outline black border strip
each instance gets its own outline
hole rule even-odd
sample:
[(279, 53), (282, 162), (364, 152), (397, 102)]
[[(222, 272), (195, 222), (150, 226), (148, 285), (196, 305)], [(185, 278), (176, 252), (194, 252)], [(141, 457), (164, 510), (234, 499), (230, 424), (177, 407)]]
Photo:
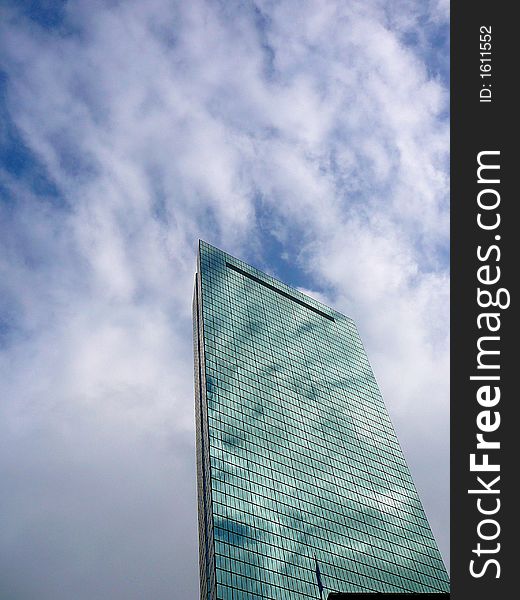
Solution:
[[(470, 3), (453, 2), (451, 8), (451, 375), (451, 587), (453, 600), (491, 600), (511, 597), (518, 585), (518, 537), (514, 532), (517, 526), (518, 494), (514, 488), (518, 482), (516, 458), (518, 423), (514, 416), (518, 395), (518, 336), (513, 326), (518, 266), (518, 220), (515, 214), (518, 204), (517, 94), (513, 89), (517, 69), (518, 27), (513, 11), (515, 3), (476, 0)], [(500, 401), (491, 407), (478, 395), (487, 389), (493, 395), (500, 389)], [(499, 442), (501, 447), (478, 446), (480, 433), (487, 442)], [(511, 293), (511, 306), (505, 306), (503, 289)], [(487, 428), (483, 420), (487, 416), (500, 426)], [(497, 470), (488, 470), (481, 464), (487, 460)], [(482, 348), (496, 353), (484, 355)], [(480, 168), (483, 163), (497, 168)]]
[(308, 309), (333, 322), (336, 320), (331, 316), (287, 293), (272, 285), (228, 262), (227, 261), (225, 266), (241, 274), (266, 287)]

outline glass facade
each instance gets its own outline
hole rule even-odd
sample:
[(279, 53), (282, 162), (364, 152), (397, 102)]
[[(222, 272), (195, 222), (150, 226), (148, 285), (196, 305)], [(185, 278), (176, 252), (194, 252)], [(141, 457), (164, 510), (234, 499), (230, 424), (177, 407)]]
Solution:
[(361, 342), (354, 321), (204, 242), (200, 242), (194, 298), (194, 331), (201, 599), (217, 600), (318, 598), (332, 592), (449, 592), (448, 577)]

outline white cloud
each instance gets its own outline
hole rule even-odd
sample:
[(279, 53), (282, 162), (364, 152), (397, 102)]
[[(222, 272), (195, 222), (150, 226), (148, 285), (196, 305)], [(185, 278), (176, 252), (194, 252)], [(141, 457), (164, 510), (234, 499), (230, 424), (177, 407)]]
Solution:
[[(2, 276), (9, 327), (0, 361), (4, 399), (1, 410), (2, 468), (9, 481), (0, 500), (8, 527), (0, 529), (0, 555), (13, 574), (7, 582), (20, 597), (29, 597), (37, 585), (40, 598), (105, 598), (117, 591), (126, 598), (167, 597), (177, 588), (194, 597), (197, 589), (190, 306), (198, 236), (262, 268), (278, 270), (261, 242), (266, 214), (286, 257), (310, 276), (304, 287), (322, 288), (314, 294), (356, 319), (443, 553), (447, 556), (448, 415), (448, 285), (444, 254), (447, 242), (447, 91), (428, 65), (428, 36), (420, 29), (426, 9), (382, 3), (262, 2), (256, 10), (245, 5), (153, 2), (95, 3), (76, 0), (66, 4), (66, 19), (60, 30), (47, 31), (10, 11), (0, 30), (8, 112), (24, 141), (59, 189), (60, 200), (36, 198), (27, 181), (3, 171), (0, 181), (14, 198), (4, 211)], [(433, 4), (428, 27), (445, 27), (442, 3)], [(140, 583), (123, 583), (124, 562)], [(108, 554), (121, 556), (115, 569), (104, 566)], [(415, 31), (418, 43), (407, 47), (402, 40)], [(89, 572), (101, 573), (94, 588)], [(20, 573), (35, 572), (31, 583)], [(49, 579), (44, 566), (55, 570)]]

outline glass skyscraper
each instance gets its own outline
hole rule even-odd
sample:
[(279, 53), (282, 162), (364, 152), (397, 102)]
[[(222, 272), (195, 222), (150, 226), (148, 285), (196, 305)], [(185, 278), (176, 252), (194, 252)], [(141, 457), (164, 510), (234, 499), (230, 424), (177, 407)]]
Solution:
[(194, 322), (199, 534), (201, 600), (285, 599), (326, 597), (329, 592), (449, 592), (448, 577), (395, 434), (358, 333), (352, 320), (206, 243), (200, 242), (193, 308)]

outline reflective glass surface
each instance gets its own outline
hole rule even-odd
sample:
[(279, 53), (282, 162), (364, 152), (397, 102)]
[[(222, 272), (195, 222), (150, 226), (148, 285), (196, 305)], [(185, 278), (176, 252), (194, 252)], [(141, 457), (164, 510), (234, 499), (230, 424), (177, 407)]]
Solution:
[(194, 307), (197, 442), (201, 581), (202, 599), (319, 598), (319, 581), (327, 592), (449, 592), (449, 580), (356, 328), (352, 320), (221, 251), (201, 241)]

